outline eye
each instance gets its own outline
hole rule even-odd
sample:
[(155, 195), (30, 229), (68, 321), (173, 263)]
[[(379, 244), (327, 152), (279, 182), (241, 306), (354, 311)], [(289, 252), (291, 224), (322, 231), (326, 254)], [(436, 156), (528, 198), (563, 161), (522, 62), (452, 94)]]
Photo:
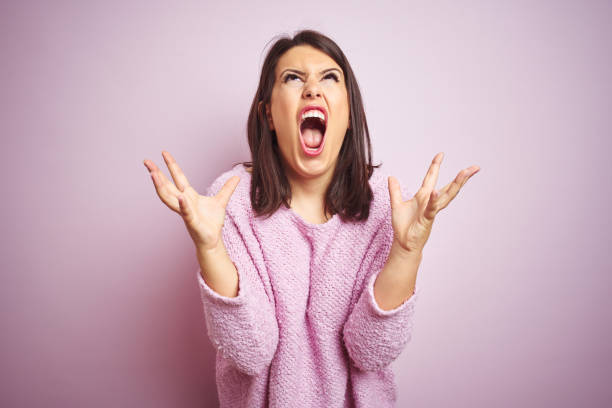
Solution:
[(283, 82), (286, 83), (291, 79), (299, 79), (299, 77), (297, 75), (289, 73), (284, 77)]
[(339, 82), (338, 76), (334, 73), (328, 73), (324, 78), (324, 79), (331, 78), (336, 82)]

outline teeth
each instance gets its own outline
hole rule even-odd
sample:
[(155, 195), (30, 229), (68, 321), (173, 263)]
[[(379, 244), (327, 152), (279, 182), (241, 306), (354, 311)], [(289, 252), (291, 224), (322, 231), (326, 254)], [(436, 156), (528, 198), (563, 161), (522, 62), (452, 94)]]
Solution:
[(301, 121), (302, 121), (309, 117), (316, 117), (320, 119), (324, 122), (325, 122), (325, 115), (321, 111), (314, 109), (307, 111), (303, 113), (301, 117)]

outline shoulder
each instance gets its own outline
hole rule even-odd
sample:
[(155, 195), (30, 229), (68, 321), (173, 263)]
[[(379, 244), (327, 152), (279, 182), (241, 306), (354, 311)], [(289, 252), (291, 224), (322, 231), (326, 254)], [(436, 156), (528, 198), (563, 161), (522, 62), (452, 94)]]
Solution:
[(238, 164), (230, 169), (220, 174), (211, 184), (206, 191), (206, 196), (212, 196), (216, 195), (230, 178), (237, 175), (240, 179), (239, 182), (231, 197), (226, 210), (231, 213), (240, 212), (250, 209), (250, 193), (251, 175), (242, 164)]

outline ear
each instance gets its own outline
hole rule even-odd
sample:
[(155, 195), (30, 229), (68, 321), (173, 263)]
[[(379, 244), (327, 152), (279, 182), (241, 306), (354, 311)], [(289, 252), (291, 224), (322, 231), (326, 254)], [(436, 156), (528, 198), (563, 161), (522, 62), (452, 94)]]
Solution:
[(265, 105), (265, 112), (262, 111), (263, 100), (258, 103), (258, 109), (266, 118), (267, 119), (270, 130), (273, 131), (274, 127), (272, 118), (270, 110), (270, 105), (268, 104)]

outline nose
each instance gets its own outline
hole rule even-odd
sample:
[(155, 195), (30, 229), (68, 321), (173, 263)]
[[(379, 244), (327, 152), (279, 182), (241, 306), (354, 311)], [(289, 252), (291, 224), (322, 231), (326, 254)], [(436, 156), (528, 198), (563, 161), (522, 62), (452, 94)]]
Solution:
[(313, 80), (306, 82), (304, 89), (303, 96), (306, 98), (312, 98), (319, 97), (321, 96), (321, 92), (317, 83)]

